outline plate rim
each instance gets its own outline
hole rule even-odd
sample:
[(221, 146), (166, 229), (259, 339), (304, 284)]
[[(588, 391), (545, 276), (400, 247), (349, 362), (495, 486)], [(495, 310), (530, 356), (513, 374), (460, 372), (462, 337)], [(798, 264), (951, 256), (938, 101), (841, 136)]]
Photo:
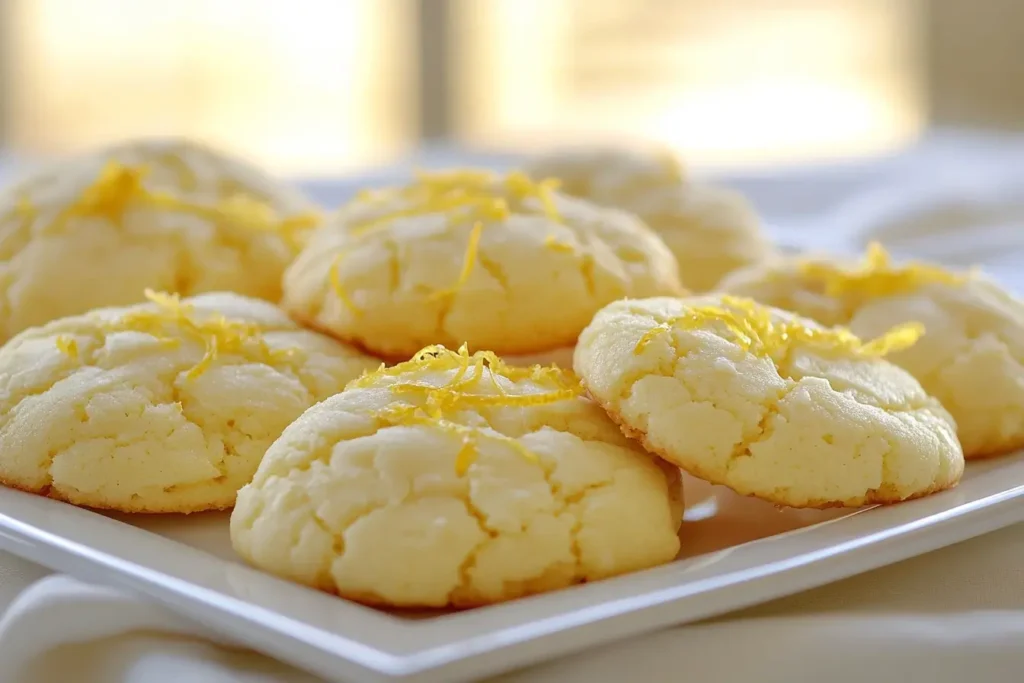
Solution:
[[(325, 611), (340, 615), (339, 622), (357, 621), (340, 630), (330, 630), (225, 591), (190, 581), (132, 558), (121, 557), (56, 531), (52, 519), (72, 518), (94, 536), (103, 524), (119, 525), (127, 534), (140, 534), (208, 558), (206, 564), (231, 566), (229, 571), (281, 590), (288, 598), (307, 593), (322, 601), (324, 594), (228, 561), (183, 543), (96, 513), (19, 491), (0, 489), (0, 548), (52, 568), (140, 593), (239, 642), (329, 678), (345, 677), (381, 681), (454, 681), (489, 675), (668, 626), (693, 622), (823, 585), (946, 546), (1024, 520), (1024, 452), (985, 462), (968, 464), (973, 476), (952, 490), (902, 504), (858, 510), (849, 515), (640, 572), (507, 603), (415, 621), (332, 598)], [(20, 513), (26, 509), (43, 511), (28, 521)], [(1016, 470), (1022, 477), (1007, 478), (1006, 470)], [(759, 555), (776, 559), (752, 563)]]

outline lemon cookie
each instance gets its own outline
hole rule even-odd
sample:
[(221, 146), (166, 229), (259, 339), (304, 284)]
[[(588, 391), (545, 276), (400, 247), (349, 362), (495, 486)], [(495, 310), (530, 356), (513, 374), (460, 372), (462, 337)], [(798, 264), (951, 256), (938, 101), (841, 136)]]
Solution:
[(670, 151), (660, 148), (642, 149), (591, 148), (560, 150), (541, 156), (526, 165), (527, 172), (535, 177), (554, 177), (563, 182), (563, 192), (606, 206), (613, 206), (634, 213), (661, 236), (678, 261), (683, 285), (696, 292), (711, 290), (728, 272), (760, 261), (774, 253), (762, 231), (759, 218), (748, 201), (738, 192), (716, 185), (689, 182), (680, 160)]
[(405, 359), (432, 343), (492, 350), (503, 356), (547, 354), (571, 349), (581, 331), (600, 307), (619, 298), (681, 293), (676, 262), (661, 240), (632, 215), (557, 195), (551, 181), (533, 181), (520, 172), (501, 177), (487, 172), (458, 171), (422, 174), (406, 187), (364, 193), (318, 230), (285, 275), (283, 306), (296, 318), (382, 356)]
[(237, 490), (249, 481), (265, 451), (289, 423), (315, 402), (341, 390), (347, 382), (380, 363), (327, 337), (298, 327), (275, 305), (233, 294), (211, 293), (187, 299), (149, 292), (150, 302), (123, 308), (107, 308), (23, 331), (0, 349), (0, 483), (85, 506), (131, 512), (189, 512), (232, 507)]
[(149, 140), (115, 146), (44, 170), (0, 192), (0, 342), (26, 328), (100, 307), (136, 303), (146, 287), (189, 295), (222, 289), (277, 302), (282, 272), (298, 251), (304, 235), (319, 221), (310, 203), (295, 191), (245, 163), (183, 140)]
[(1024, 304), (978, 272), (956, 273), (927, 263), (894, 264), (881, 246), (873, 243), (863, 263), (855, 264), (839, 259), (789, 259), (764, 268), (754, 268), (736, 274), (723, 283), (723, 287), (828, 323), (848, 325), (856, 334), (873, 335), (890, 326), (911, 320), (921, 321), (927, 332), (913, 349), (892, 354), (889, 359), (912, 373), (929, 393), (939, 399), (956, 420), (960, 440), (968, 458), (999, 454), (1024, 447)]
[(684, 299), (666, 298), (616, 302), (603, 309), (580, 337), (574, 364), (589, 392), (627, 434), (641, 440), (648, 449), (701, 478), (745, 494), (796, 507), (854, 506), (901, 501), (953, 486), (962, 474), (964, 462), (952, 418), (907, 372), (879, 357), (910, 346), (920, 334), (919, 326), (906, 325), (872, 341), (862, 341), (843, 328), (823, 328), (809, 320), (741, 298), (708, 296)]
[(598, 406), (583, 396), (573, 373), (553, 367), (511, 368), (486, 351), (473, 354), (431, 346), (403, 364), (366, 375), (340, 393), (306, 411), (271, 447), (251, 483), (241, 490), (231, 520), (231, 540), (237, 552), (261, 569), (364, 603), (394, 607), (472, 606), (493, 603), (673, 561), (679, 549), (677, 534), (682, 512), (679, 470), (649, 456), (622, 435)]
[(628, 205), (634, 198), (653, 186), (679, 185), (688, 181), (688, 173), (680, 157), (667, 147), (655, 144), (635, 145), (613, 145), (573, 146), (554, 149), (527, 160), (523, 169), (531, 176), (537, 178), (558, 178), (562, 192), (569, 195), (592, 200), (603, 205)]

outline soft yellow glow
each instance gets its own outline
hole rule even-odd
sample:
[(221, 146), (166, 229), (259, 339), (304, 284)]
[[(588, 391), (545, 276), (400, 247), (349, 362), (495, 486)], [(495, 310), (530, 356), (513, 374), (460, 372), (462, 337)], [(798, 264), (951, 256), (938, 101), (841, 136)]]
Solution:
[(61, 153), (130, 136), (152, 134), (194, 134), (286, 172), (329, 172), (383, 159), (408, 143), (410, 100), (411, 6), (373, 0), (176, 0), (172, 2), (140, 2), (136, 0), (13, 0), (18, 70), (12, 76), (11, 139), (31, 153)]
[(920, 132), (924, 121), (916, 36), (922, 15), (919, 0), (800, 0), (786, 3), (698, 0), (673, 5), (635, 0), (463, 0), (459, 11), (467, 10), (475, 28), (474, 48), (482, 55), (464, 63), (464, 76), (472, 85), (465, 106), (475, 114), (467, 129), (471, 140), (516, 147), (617, 138), (653, 138), (679, 148), (694, 165), (756, 164), (872, 153), (904, 143)]

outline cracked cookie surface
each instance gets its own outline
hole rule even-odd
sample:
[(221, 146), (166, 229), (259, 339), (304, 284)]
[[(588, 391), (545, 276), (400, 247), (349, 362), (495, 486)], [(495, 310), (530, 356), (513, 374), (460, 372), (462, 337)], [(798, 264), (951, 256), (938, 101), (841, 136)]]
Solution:
[(951, 487), (961, 478), (964, 462), (952, 418), (908, 373), (878, 356), (913, 344), (920, 328), (906, 325), (868, 343), (843, 330), (823, 328), (809, 320), (744, 299), (709, 295), (684, 299), (657, 298), (613, 303), (600, 312), (582, 334), (575, 354), (575, 367), (588, 391), (629, 436), (639, 439), (648, 449), (699, 478), (780, 504), (799, 507), (855, 506), (899, 501)]
[(894, 265), (880, 246), (873, 244), (863, 264), (824, 258), (779, 260), (775, 263), (738, 272), (723, 282), (723, 289), (830, 324), (843, 324), (859, 335), (876, 335), (887, 328), (913, 319), (923, 324), (926, 332), (913, 348), (891, 354), (888, 358), (914, 375), (928, 393), (938, 398), (955, 419), (965, 455), (970, 458), (1001, 454), (1024, 447), (1024, 303), (979, 273), (956, 273), (933, 265), (916, 263)]
[(150, 292), (151, 302), (130, 307), (103, 309), (23, 331), (0, 349), (0, 483), (84, 506), (130, 512), (189, 512), (232, 507), (237, 490), (250, 479), (265, 451), (287, 425), (312, 404), (342, 389), (349, 381), (380, 362), (316, 332), (301, 329), (273, 304), (232, 294), (212, 293), (184, 300)]
[(474, 606), (502, 601), (654, 566), (676, 558), (682, 507), (679, 470), (650, 456), (625, 437), (596, 404), (584, 397), (573, 373), (553, 367), (511, 368), (489, 353), (429, 347), (407, 362), (362, 377), (341, 393), (307, 410), (271, 447), (251, 483), (241, 490), (230, 522), (233, 547), (249, 562), (272, 573), (368, 604), (396, 607)]
[(295, 191), (252, 166), (187, 140), (137, 140), (43, 169), (0, 192), (0, 342), (24, 329), (103, 306), (127, 305), (141, 300), (143, 288), (178, 292), (184, 296), (213, 291), (232, 291), (276, 302), (279, 298), (282, 272), (298, 252), (301, 241), (318, 220), (312, 205)]
[(662, 240), (631, 215), (559, 195), (550, 181), (533, 182), (520, 172), (499, 177), (485, 172), (458, 171), (423, 174), (409, 186), (362, 194), (319, 229), (285, 275), (283, 306), (296, 318), (385, 357), (406, 359), (428, 344), (440, 343), (453, 348), (467, 342), (472, 349), (490, 349), (501, 355), (535, 355), (572, 347), (581, 331), (600, 307), (620, 297), (680, 294), (677, 265)]
[(740, 193), (723, 187), (691, 181), (687, 178), (681, 162), (671, 151), (659, 148), (595, 147), (557, 150), (538, 157), (526, 164), (526, 171), (536, 177), (551, 177), (560, 179), (565, 193), (603, 205), (623, 209), (636, 215), (661, 236), (678, 261), (682, 285), (695, 292), (710, 291), (728, 272), (759, 262), (775, 252), (761, 229), (760, 221), (752, 206)]

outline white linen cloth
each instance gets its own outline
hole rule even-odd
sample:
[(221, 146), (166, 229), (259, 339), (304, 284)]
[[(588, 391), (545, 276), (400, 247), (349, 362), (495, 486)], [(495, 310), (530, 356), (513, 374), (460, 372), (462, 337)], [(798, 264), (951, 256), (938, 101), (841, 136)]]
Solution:
[[(826, 680), (835, 683), (895, 680), (980, 683), (1019, 680), (1024, 663), (1024, 525), (1019, 525), (832, 585), (712, 621), (670, 629), (509, 674), (500, 680), (521, 683), (649, 681), (757, 681), (764, 683)], [(936, 135), (906, 153), (868, 163), (817, 169), (795, 169), (757, 177), (736, 178), (734, 184), (752, 197), (780, 241), (812, 249), (859, 250), (871, 239), (880, 239), (900, 255), (932, 258), (959, 265), (980, 262), (1013, 289), (1024, 292), (1024, 140), (949, 133)], [(55, 574), (5, 553), (0, 557), (0, 683), (171, 683), (176, 680), (203, 683), (309, 682), (319, 680), (253, 652), (234, 648), (200, 627), (138, 597)], [(321, 200), (332, 203), (348, 190), (342, 185), (317, 184), (310, 188)], [(433, 156), (423, 160), (424, 165), (445, 165), (457, 157)]]

